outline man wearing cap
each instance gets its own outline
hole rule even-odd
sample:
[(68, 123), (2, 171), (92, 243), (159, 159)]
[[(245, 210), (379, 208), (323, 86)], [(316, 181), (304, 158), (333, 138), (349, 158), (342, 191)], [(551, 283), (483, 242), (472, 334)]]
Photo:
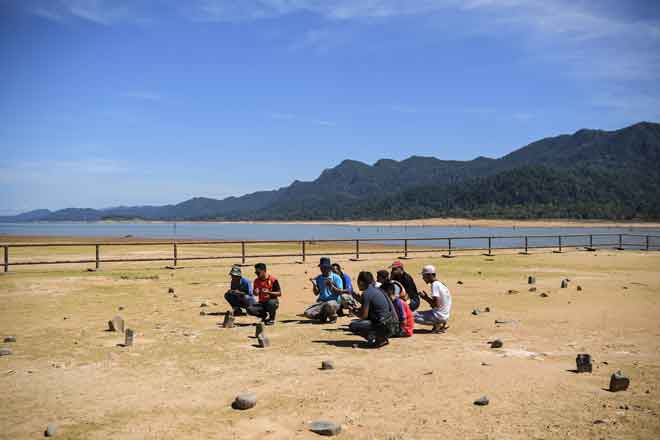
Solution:
[(396, 261), (390, 266), (391, 270), (391, 279), (400, 283), (404, 288), (409, 298), (409, 306), (412, 311), (418, 310), (420, 303), (420, 297), (417, 288), (413, 279), (405, 270), (401, 261)]
[(310, 279), (313, 285), (313, 292), (317, 297), (317, 302), (306, 309), (304, 314), (307, 318), (324, 322), (328, 321), (333, 324), (337, 319), (337, 313), (340, 307), (342, 299), (342, 294), (346, 293), (343, 289), (343, 280), (339, 275), (333, 272), (330, 258), (321, 257), (319, 267), (321, 274), (316, 277)]
[(415, 323), (423, 325), (432, 325), (434, 333), (444, 332), (447, 327), (447, 323), (450, 316), (452, 301), (451, 295), (448, 288), (441, 282), (437, 280), (435, 267), (432, 265), (426, 265), (423, 269), (421, 274), (425, 282), (431, 285), (432, 292), (430, 296), (424, 291), (420, 291), (420, 297), (426, 301), (431, 306), (431, 310), (419, 311), (414, 312)]
[(225, 294), (225, 298), (232, 308), (235, 316), (240, 316), (244, 314), (242, 309), (246, 309), (255, 303), (256, 299), (253, 295), (252, 287), (250, 281), (246, 278), (242, 276), (241, 268), (237, 266), (233, 266), (230, 271), (229, 275), (231, 276), (230, 289)]

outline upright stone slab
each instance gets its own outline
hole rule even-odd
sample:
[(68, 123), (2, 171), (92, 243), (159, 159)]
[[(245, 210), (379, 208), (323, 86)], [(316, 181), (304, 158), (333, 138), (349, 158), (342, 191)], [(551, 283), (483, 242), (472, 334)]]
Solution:
[(115, 316), (113, 319), (108, 322), (110, 332), (111, 331), (113, 331), (123, 333), (125, 329), (125, 323), (123, 319), (119, 316)]
[(227, 311), (224, 318), (223, 324), (223, 328), (233, 328), (234, 326), (234, 316), (232, 311)]
[(131, 329), (126, 329), (125, 334), (125, 346), (128, 347), (133, 345), (134, 337), (134, 331)]
[(586, 373), (584, 372), (592, 373), (592, 360), (590, 354), (578, 354), (576, 358), (576, 369), (577, 373)]
[(561, 286), (562, 290), (563, 288), (567, 288), (568, 286), (568, 281), (567, 279), (563, 279), (561, 282)]
[(265, 334), (266, 333), (262, 333), (257, 337), (258, 343), (260, 348), (266, 348), (270, 346), (270, 342), (268, 338)]
[(324, 360), (323, 362), (322, 360), (321, 369), (324, 370), (330, 370), (334, 369), (334, 364), (332, 360)]
[(628, 389), (630, 381), (628, 377), (624, 375), (621, 371), (618, 371), (612, 374), (610, 382), (609, 389), (612, 392), (624, 391)]
[(534, 276), (529, 276), (528, 279), (528, 284), (535, 284), (536, 280)]
[(264, 331), (264, 324), (262, 323), (257, 323), (255, 326), (255, 337), (258, 338)]

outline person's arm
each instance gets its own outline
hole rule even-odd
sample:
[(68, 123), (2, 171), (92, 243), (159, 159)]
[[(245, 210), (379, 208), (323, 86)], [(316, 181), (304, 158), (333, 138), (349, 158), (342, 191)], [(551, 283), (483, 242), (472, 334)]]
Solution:
[(407, 286), (404, 286), (406, 290), (407, 295), (410, 297), (414, 297), (418, 295), (418, 291), (415, 283), (413, 277), (406, 273), (405, 276), (407, 279)]
[(320, 291), (320, 290), (317, 284), (316, 279), (312, 278), (310, 278), (310, 282), (312, 283), (313, 287), (313, 293), (315, 296), (319, 295)]
[(435, 302), (434, 298), (430, 297), (424, 290), (418, 292), (420, 297), (426, 301), (431, 307), (435, 307)]
[(282, 291), (278, 280), (276, 280), (273, 284), (271, 291), (267, 292), (272, 299), (276, 299), (282, 296)]

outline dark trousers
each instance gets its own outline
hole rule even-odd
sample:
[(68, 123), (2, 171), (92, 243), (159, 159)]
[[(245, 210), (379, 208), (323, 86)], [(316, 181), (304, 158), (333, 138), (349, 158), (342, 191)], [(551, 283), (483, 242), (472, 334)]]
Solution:
[(265, 321), (269, 320), (274, 322), (276, 314), (276, 311), (279, 306), (279, 301), (276, 299), (269, 299), (268, 301), (259, 303), (252, 305), (247, 308), (247, 314), (258, 317)]
[(411, 297), (409, 302), (409, 306), (412, 312), (418, 309), (420, 305), (420, 297), (418, 296), (414, 296), (416, 297)]
[(368, 339), (372, 336), (383, 338), (387, 338), (387, 330), (385, 326), (381, 324), (377, 324), (370, 320), (366, 319), (362, 320), (353, 320), (349, 325), (349, 330), (353, 333), (358, 335), (366, 339)]
[(242, 294), (230, 291), (225, 294), (225, 300), (229, 303), (233, 310), (247, 309), (253, 303), (249, 299), (250, 297), (246, 294)]

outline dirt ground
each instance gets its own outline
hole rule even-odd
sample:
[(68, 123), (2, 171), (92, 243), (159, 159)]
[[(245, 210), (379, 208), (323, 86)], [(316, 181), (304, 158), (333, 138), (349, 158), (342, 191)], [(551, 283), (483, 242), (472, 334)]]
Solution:
[[(360, 339), (343, 331), (350, 318), (341, 318), (336, 325), (314, 325), (297, 315), (314, 299), (308, 279), (317, 272), (315, 259), (299, 265), (285, 259), (268, 259), (270, 271), (281, 280), (284, 294), (276, 326), (265, 328), (273, 346), (263, 349), (255, 347), (253, 317), (238, 317), (236, 329), (220, 329), (221, 316), (200, 316), (200, 310), (223, 313), (227, 308), (222, 297), (228, 286), (229, 261), (191, 263), (181, 270), (165, 270), (160, 263), (105, 265), (100, 272), (85, 272), (86, 266), (37, 266), (0, 276), (0, 336), (15, 335), (17, 342), (0, 344), (14, 353), (0, 358), (0, 439), (40, 438), (48, 422), (58, 423), (58, 439), (314, 439), (307, 426), (311, 420), (326, 419), (343, 424), (342, 439), (566, 439), (660, 439), (660, 252), (602, 250), (531, 254), (463, 255), (450, 259), (431, 254), (405, 261), (406, 268), (421, 286), (420, 268), (425, 264), (436, 264), (455, 301), (448, 333), (437, 335), (420, 328), (411, 339), (396, 339), (381, 349), (366, 349)], [(361, 269), (374, 271), (386, 267), (394, 256), (367, 255), (363, 261), (339, 260), (353, 279)], [(134, 346), (124, 348), (122, 335), (106, 331), (108, 320), (119, 314), (136, 333)], [(630, 390), (617, 393), (606, 391), (611, 373), (621, 370), (631, 378)], [(257, 407), (239, 412), (229, 407), (234, 397), (247, 390), (258, 396)], [(574, 374), (576, 353), (590, 353), (595, 361), (593, 374)], [(320, 363), (327, 358), (335, 362), (335, 370), (320, 371)], [(491, 402), (487, 407), (474, 406), (473, 401), (486, 394)], [(493, 349), (486, 343), (497, 337), (505, 343), (502, 349)], [(473, 317), (471, 310), (488, 306), (492, 311)], [(569, 288), (560, 289), (561, 279), (570, 278)], [(528, 274), (537, 277), (534, 287), (527, 284)], [(495, 319), (514, 321), (496, 326)], [(251, 277), (253, 268), (243, 268)]]

